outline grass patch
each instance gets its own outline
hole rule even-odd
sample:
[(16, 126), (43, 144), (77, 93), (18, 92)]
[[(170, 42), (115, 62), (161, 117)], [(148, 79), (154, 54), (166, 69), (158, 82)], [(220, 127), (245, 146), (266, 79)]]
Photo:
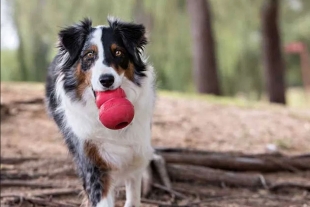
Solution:
[(293, 107), (300, 108), (310, 108), (310, 93), (308, 94), (302, 89), (304, 88), (298, 87), (292, 87), (287, 90), (287, 99), (288, 105)]
[(205, 101), (210, 103), (224, 105), (228, 105), (243, 107), (255, 107), (264, 106), (270, 105), (264, 102), (248, 100), (244, 98), (240, 97), (231, 97), (219, 96), (202, 94), (192, 93), (186, 93), (171, 91), (159, 90), (161, 91), (158, 91), (159, 96), (184, 99), (189, 99)]

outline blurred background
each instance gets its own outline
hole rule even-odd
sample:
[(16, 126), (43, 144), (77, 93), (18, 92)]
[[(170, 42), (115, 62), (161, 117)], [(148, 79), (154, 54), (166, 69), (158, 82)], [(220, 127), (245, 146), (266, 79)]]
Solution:
[[(194, 158), (184, 154), (183, 158), (199, 165), (203, 163), (212, 173), (195, 172), (186, 170), (177, 170), (179, 174), (206, 175), (207, 182), (189, 182), (186, 176), (179, 178), (169, 172), (173, 182), (173, 189), (186, 195), (184, 200), (154, 187), (148, 199), (156, 203), (164, 201), (173, 207), (178, 203), (184, 206), (189, 201), (199, 202), (206, 200), (208, 205), (214, 198), (214, 206), (309, 206), (310, 200), (310, 155), (310, 0), (73, 0), (1, 0), (1, 164), (1, 194), (0, 203), (6, 206), (34, 206), (36, 202), (43, 202), (44, 206), (60, 206), (56, 202), (62, 202), (66, 206), (79, 207), (82, 199), (80, 195), (81, 186), (74, 172), (74, 168), (63, 139), (52, 119), (47, 115), (44, 100), (44, 83), (48, 65), (57, 52), (56, 44), (58, 30), (79, 21), (86, 17), (90, 17), (95, 25), (107, 24), (107, 15), (115, 16), (127, 21), (142, 23), (146, 26), (149, 43), (145, 49), (151, 63), (157, 71), (158, 95), (152, 122), (152, 144), (156, 149), (173, 148), (172, 153), (185, 149), (202, 150), (216, 160), (203, 162), (201, 157)], [(265, 184), (278, 183), (288, 189), (275, 192)], [(241, 186), (233, 176), (245, 177)], [(273, 166), (275, 173), (264, 171), (264, 167)], [(263, 167), (251, 172), (253, 163)], [(250, 183), (262, 185), (254, 190)], [(241, 166), (242, 170), (231, 167), (234, 162), (236, 166)], [(260, 176), (249, 182), (249, 176)], [(231, 179), (237, 188), (229, 187)], [(209, 178), (216, 174), (213, 185)], [(117, 202), (123, 207), (124, 197)], [(173, 163), (166, 159), (168, 166)], [(69, 192), (65, 197), (62, 192)], [(151, 206), (144, 203), (142, 207)], [(228, 179), (222, 178), (225, 173)], [(221, 156), (223, 163), (218, 161)], [(294, 184), (298, 184), (299, 191)]]
[(63, 27), (76, 22), (85, 17), (90, 17), (93, 21), (93, 25), (106, 24), (106, 15), (113, 15), (127, 21), (135, 21), (146, 25), (150, 42), (146, 49), (150, 63), (154, 65), (157, 71), (159, 89), (193, 93), (194, 92), (207, 93), (225, 96), (233, 96), (248, 100), (263, 100), (287, 104), (293, 106), (305, 106), (309, 103), (304, 88), (309, 87), (310, 71), (309, 57), (310, 35), (310, 0), (291, 0), (271, 1), (257, 0), (253, 1), (245, 0), (211, 0), (202, 2), (179, 0), (128, 0), (124, 1), (116, 0), (112, 1), (92, 0), (87, 1), (37, 0), (26, 1), (22, 0), (1, 0), (1, 81), (44, 81), (47, 66), (57, 52), (56, 45), (58, 31)]

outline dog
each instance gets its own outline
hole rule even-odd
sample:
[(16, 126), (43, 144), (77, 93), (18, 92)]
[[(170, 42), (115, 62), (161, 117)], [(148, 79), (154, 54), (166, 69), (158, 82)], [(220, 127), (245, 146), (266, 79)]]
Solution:
[[(147, 43), (144, 26), (131, 22), (125, 22), (115, 18), (108, 17), (108, 25), (93, 27), (90, 19), (86, 18), (75, 24), (61, 29), (59, 33), (58, 52), (48, 68), (46, 84), (46, 103), (48, 111), (56, 123), (62, 134), (69, 151), (76, 165), (78, 174), (82, 181), (89, 205), (93, 207), (109, 207), (114, 206), (114, 191), (116, 186), (125, 183), (126, 197), (125, 207), (140, 207), (142, 173), (147, 167), (153, 155), (153, 149), (151, 145), (151, 124), (155, 98), (155, 74), (153, 68), (144, 57), (144, 48)], [(134, 106), (135, 111), (134, 118), (130, 125), (120, 130), (111, 130), (103, 126), (99, 120), (99, 112), (95, 102), (96, 92), (117, 89), (119, 86), (124, 90), (128, 99)]]

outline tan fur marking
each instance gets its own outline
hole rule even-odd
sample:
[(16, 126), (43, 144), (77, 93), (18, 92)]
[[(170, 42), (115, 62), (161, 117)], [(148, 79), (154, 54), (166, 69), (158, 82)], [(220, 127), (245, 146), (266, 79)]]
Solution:
[(118, 67), (112, 63), (111, 66), (118, 74), (118, 75), (122, 75), (120, 74), (124, 73), (124, 69), (123, 69), (120, 67)]
[[(76, 76), (78, 81), (77, 92), (77, 97), (81, 99), (85, 89), (87, 89), (85, 88), (91, 84), (91, 74), (90, 70), (86, 71), (83, 71), (81, 67), (81, 63), (80, 62), (77, 64), (76, 71)], [(94, 51), (97, 55), (98, 51), (98, 49), (96, 45), (91, 45), (86, 51), (86, 53), (90, 51)]]
[[(129, 68), (124, 68), (118, 67), (112, 64), (111, 67), (114, 68), (115, 71), (120, 75), (124, 73), (125, 77), (126, 77), (130, 80), (133, 81), (134, 77), (134, 66), (132, 62), (129, 62), (128, 67)], [(115, 50), (119, 48), (116, 44), (112, 44), (111, 47), (111, 51), (114, 53)]]
[(101, 177), (101, 181), (103, 186), (103, 191), (102, 193), (103, 197), (106, 197), (109, 190), (110, 184), (110, 177), (108, 174), (108, 172), (112, 170), (112, 167), (104, 160), (102, 158), (99, 153), (97, 146), (93, 143), (89, 141), (86, 141), (84, 147), (84, 151), (87, 157), (92, 161), (94, 165), (100, 169), (100, 171), (105, 172), (104, 176)]
[(111, 51), (113, 52), (119, 47), (117, 45), (113, 43), (111, 46)]
[(82, 63), (78, 63), (77, 67), (76, 68), (76, 75), (78, 83), (77, 88), (77, 97), (81, 99), (85, 89), (91, 84), (91, 74), (90, 70), (85, 72), (86, 71), (82, 71), (81, 64)]
[(96, 55), (98, 53), (98, 49), (96, 45), (91, 45), (88, 50), (92, 50), (95, 51)]
[(125, 77), (126, 77), (130, 80), (133, 81), (134, 79), (134, 67), (133, 63), (129, 62), (128, 67), (125, 71), (125, 75), (124, 73)]

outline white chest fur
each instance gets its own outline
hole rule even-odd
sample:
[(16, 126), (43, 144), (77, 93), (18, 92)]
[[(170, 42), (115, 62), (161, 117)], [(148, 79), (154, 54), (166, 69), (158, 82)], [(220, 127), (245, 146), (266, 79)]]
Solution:
[(81, 142), (88, 140), (91, 140), (96, 143), (103, 159), (109, 162), (121, 172), (124, 171), (129, 172), (137, 170), (146, 165), (148, 161), (151, 157), (153, 152), (151, 145), (151, 122), (155, 96), (153, 87), (153, 72), (151, 67), (147, 73), (147, 77), (143, 81), (140, 87), (125, 79), (121, 87), (123, 88), (129, 100), (133, 103), (135, 110), (135, 115), (131, 124), (123, 129), (119, 130), (109, 130), (102, 125), (99, 120), (99, 112), (96, 106), (93, 94), (91, 88), (86, 89), (83, 96), (83, 101), (78, 101), (72, 102), (70, 98), (66, 95), (62, 85), (62, 79), (61, 76), (58, 80), (56, 92), (60, 102), (61, 103), (58, 110), (64, 113), (64, 127), (69, 127)]

